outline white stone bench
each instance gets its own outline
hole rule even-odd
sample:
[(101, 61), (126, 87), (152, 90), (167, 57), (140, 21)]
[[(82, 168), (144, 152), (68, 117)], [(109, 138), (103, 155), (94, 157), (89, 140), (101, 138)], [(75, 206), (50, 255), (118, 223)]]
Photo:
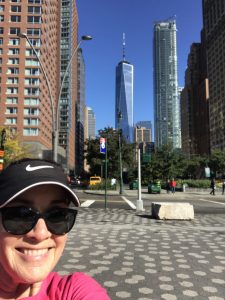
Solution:
[(152, 205), (152, 215), (154, 218), (168, 220), (190, 220), (194, 219), (194, 210), (193, 206), (189, 203), (175, 202), (153, 202)]

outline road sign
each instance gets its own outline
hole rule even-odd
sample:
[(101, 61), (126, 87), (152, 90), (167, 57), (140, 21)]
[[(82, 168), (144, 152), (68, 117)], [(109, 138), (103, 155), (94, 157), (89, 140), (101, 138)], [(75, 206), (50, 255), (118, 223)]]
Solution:
[(104, 138), (100, 138), (100, 153), (101, 153), (105, 154), (106, 152), (106, 139)]

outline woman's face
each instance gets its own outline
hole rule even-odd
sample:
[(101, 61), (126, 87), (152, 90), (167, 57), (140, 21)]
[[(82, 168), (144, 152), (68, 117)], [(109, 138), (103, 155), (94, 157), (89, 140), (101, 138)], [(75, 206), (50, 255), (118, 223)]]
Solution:
[[(0, 221), (0, 272), (1, 276), (5, 276), (12, 280), (15, 283), (30, 283), (28, 284), (39, 282), (46, 278), (49, 273), (56, 265), (63, 251), (67, 239), (67, 235), (56, 236), (49, 232), (43, 219), (39, 219), (34, 228), (26, 234), (22, 235), (13, 235), (5, 231)], [(31, 189), (25, 192), (16, 199), (11, 202), (8, 206), (25, 206), (33, 208), (43, 212), (52, 207), (67, 207), (65, 191), (60, 186), (46, 185), (42, 185)]]

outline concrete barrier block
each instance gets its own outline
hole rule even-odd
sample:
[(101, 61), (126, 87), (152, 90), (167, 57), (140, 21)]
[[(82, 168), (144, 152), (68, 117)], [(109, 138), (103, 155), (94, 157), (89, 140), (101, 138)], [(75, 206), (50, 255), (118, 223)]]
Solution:
[(193, 206), (189, 203), (166, 202), (165, 202), (153, 202), (152, 205), (152, 215), (154, 218), (168, 220), (190, 220), (194, 219), (194, 210)]

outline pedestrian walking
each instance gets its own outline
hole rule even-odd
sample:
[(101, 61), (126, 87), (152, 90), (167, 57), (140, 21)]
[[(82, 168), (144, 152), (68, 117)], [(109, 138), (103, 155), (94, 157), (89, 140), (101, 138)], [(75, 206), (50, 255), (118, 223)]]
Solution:
[(222, 184), (222, 195), (224, 195), (225, 191), (225, 179), (223, 179)]
[(57, 273), (52, 271), (55, 267), (63, 253), (67, 238), (67, 233), (73, 228), (80, 203), (76, 195), (68, 184), (68, 179), (60, 166), (54, 163), (37, 159), (26, 159), (15, 162), (4, 169), (0, 175), (0, 188), (1, 192), (0, 203), (0, 258), (0, 299), (29, 299), (54, 300), (52, 299), (69, 300), (109, 300), (105, 289), (100, 286), (96, 281), (89, 276), (81, 272), (77, 272), (69, 275), (62, 276)]
[(170, 193), (171, 189), (170, 184), (170, 180), (168, 179), (166, 183), (166, 188), (167, 194)]
[(174, 177), (170, 182), (170, 188), (173, 194), (175, 193), (176, 185), (177, 184), (175, 180), (174, 181)]
[(216, 183), (214, 178), (212, 178), (211, 181), (210, 185), (211, 189), (212, 189), (210, 193), (211, 195), (215, 195)]

